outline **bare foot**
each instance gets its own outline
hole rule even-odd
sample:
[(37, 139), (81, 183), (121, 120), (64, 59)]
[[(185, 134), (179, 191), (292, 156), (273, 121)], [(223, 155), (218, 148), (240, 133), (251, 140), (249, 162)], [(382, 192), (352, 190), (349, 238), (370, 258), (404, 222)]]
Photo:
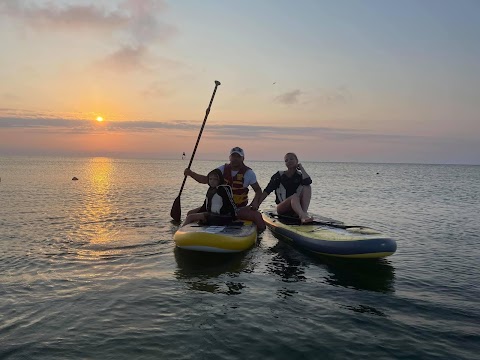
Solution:
[(302, 218), (301, 220), (301, 224), (305, 224), (312, 223), (314, 221), (313, 217), (305, 217), (307, 218)]

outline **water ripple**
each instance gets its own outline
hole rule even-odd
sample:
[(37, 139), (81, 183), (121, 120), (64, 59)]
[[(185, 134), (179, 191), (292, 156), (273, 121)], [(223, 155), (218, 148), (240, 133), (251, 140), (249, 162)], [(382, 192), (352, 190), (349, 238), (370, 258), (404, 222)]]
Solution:
[[(307, 164), (316, 185), (310, 211), (346, 221), (374, 227), (394, 237), (398, 244), (398, 252), (388, 259), (377, 261), (357, 261), (315, 257), (276, 239), (268, 230), (260, 236), (257, 246), (243, 254), (207, 256), (174, 248), (172, 237), (178, 226), (170, 222), (168, 213), (181, 181), (185, 163), (180, 161), (89, 159), (0, 159), (2, 171), (1, 201), (9, 206), (0, 208), (0, 343), (0, 359), (71, 359), (99, 358), (130, 359), (172, 358), (179, 359), (293, 359), (344, 358), (473, 359), (478, 353), (480, 313), (477, 305), (480, 294), (478, 260), (480, 172), (478, 167), (371, 164)], [(182, 196), (182, 213), (202, 203), (205, 187), (188, 180)], [(252, 163), (261, 185), (265, 185), (272, 173), (284, 166), (281, 162)], [(194, 171), (204, 172), (216, 166), (216, 162), (199, 162), (194, 163)], [(80, 180), (72, 183), (71, 176), (77, 176)]]

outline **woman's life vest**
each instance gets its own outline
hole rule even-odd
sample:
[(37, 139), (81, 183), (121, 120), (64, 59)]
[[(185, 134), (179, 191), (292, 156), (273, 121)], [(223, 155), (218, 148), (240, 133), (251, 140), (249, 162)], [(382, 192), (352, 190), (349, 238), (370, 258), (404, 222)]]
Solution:
[(275, 191), (276, 197), (275, 204), (279, 204), (292, 195), (296, 193), (300, 195), (302, 191), (304, 186), (309, 186), (312, 182), (310, 177), (303, 179), (301, 172), (297, 171), (290, 177), (286, 176), (286, 171), (279, 171), (271, 177), (270, 182), (264, 190), (268, 195), (273, 191)]
[(248, 194), (249, 190), (248, 187), (244, 187), (244, 175), (250, 168), (243, 164), (236, 175), (232, 177), (232, 168), (230, 164), (225, 164), (223, 174), (225, 180), (227, 184), (231, 187), (233, 194), (233, 199), (237, 207), (242, 207), (247, 206), (248, 202)]

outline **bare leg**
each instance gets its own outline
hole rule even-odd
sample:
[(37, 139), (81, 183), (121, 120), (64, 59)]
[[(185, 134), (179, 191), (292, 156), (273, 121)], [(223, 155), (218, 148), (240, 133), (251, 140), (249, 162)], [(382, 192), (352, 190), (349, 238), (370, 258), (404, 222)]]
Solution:
[(184, 226), (190, 223), (200, 221), (206, 221), (206, 213), (194, 213), (187, 215), (187, 216), (185, 220), (181, 226)]
[(294, 194), (279, 204), (277, 206), (277, 211), (279, 214), (286, 213), (292, 210), (298, 215), (302, 223), (310, 222), (313, 220), (303, 209), (301, 204), (299, 194)]
[(309, 185), (304, 185), (302, 191), (300, 195), (300, 201), (302, 208), (304, 212), (308, 212), (308, 210), (311, 198), (312, 192), (311, 186)]
[(199, 213), (202, 208), (202, 206), (191, 210), (187, 212), (187, 215), (198, 213)]
[(237, 217), (242, 220), (248, 220), (253, 222), (256, 224), (258, 233), (259, 232), (263, 232), (266, 228), (266, 226), (261, 214), (259, 211), (253, 210), (249, 207), (248, 206), (238, 209), (237, 213)]

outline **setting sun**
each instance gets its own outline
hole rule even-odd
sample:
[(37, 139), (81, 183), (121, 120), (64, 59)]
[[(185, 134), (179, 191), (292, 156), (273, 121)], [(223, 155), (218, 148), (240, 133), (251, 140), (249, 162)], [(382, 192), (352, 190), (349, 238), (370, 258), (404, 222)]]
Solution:
[(104, 120), (103, 117), (99, 116), (95, 119), (99, 122), (102, 122)]

